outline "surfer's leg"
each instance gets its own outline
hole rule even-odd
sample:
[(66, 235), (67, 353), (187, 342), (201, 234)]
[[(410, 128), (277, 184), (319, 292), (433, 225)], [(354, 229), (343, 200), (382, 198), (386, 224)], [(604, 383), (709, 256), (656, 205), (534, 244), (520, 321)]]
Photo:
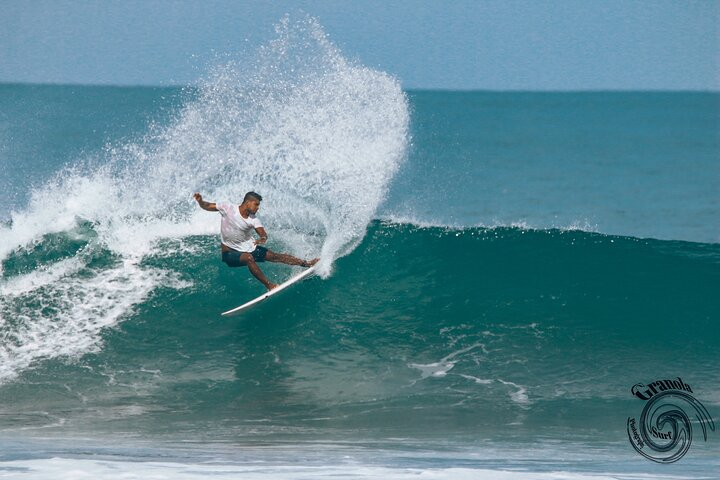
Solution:
[(277, 285), (271, 282), (267, 279), (262, 271), (257, 264), (253, 256), (249, 253), (243, 253), (240, 257), (241, 263), (246, 264), (248, 268), (255, 278), (256, 278), (269, 290), (271, 290), (277, 286)]
[(277, 253), (267, 249), (267, 253), (264, 259), (270, 262), (281, 263), (298, 266), (309, 267), (315, 264), (319, 259), (315, 259), (308, 261), (303, 260), (288, 254), (282, 253)]

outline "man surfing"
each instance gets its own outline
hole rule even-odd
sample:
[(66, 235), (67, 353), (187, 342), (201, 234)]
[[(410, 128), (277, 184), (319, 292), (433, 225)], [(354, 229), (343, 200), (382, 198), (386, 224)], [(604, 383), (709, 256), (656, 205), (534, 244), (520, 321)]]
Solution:
[[(262, 246), (267, 240), (267, 234), (259, 219), (255, 216), (259, 208), (262, 196), (254, 192), (248, 192), (240, 205), (225, 202), (217, 203), (204, 201), (200, 193), (195, 193), (194, 198), (202, 209), (214, 212), (221, 212), (221, 241), (222, 261), (230, 267), (247, 266), (252, 274), (270, 291), (278, 285), (268, 280), (257, 264), (264, 261), (275, 262), (306, 267), (310, 267), (318, 262), (318, 258), (308, 261), (283, 253), (276, 253)], [(254, 239), (253, 230), (259, 235), (259, 239)]]

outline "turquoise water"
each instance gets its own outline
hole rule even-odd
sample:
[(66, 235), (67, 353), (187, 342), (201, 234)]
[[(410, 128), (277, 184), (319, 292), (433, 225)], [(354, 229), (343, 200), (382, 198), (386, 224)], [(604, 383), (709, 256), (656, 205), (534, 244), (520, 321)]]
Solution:
[[(2, 416), (3, 424), (17, 424), (39, 412), (62, 412), (62, 431), (143, 433), (231, 441), (303, 439), (412, 437), (419, 438), (532, 436), (537, 428), (547, 435), (580, 435), (589, 422), (623, 434), (623, 411), (631, 409), (635, 398), (627, 393), (635, 382), (667, 371), (680, 376), (712, 397), (719, 379), (714, 357), (719, 342), (715, 316), (719, 305), (713, 294), (720, 279), (720, 246), (638, 239), (582, 232), (509, 228), (451, 230), (373, 222), (360, 246), (337, 262), (329, 279), (314, 278), (239, 318), (222, 318), (217, 313), (261, 292), (261, 286), (242, 271), (228, 269), (218, 261), (216, 238), (190, 237), (185, 241), (197, 249), (180, 257), (149, 254), (138, 268), (177, 271), (183, 284), (170, 288), (159, 285), (112, 329), (98, 333), (102, 347), (77, 359), (38, 360), (2, 387), (6, 396), (23, 400)], [(2, 305), (7, 331), (19, 333), (29, 325), (12, 325), (12, 313), (30, 310), (29, 302), (46, 295), (41, 311), (49, 318), (63, 307), (55, 285), (47, 284), (30, 294), (12, 295)], [(74, 275), (91, 277), (119, 263), (108, 251), (98, 249)], [(5, 274), (9, 279), (38, 270), (25, 253), (5, 260)], [(84, 249), (84, 241), (60, 235), (43, 241), (66, 253)], [(53, 252), (36, 249), (35, 260), (57, 262)], [(32, 421), (46, 425), (59, 421), (56, 413)], [(266, 270), (280, 277), (287, 270), (273, 265)]]
[(720, 96), (716, 93), (623, 92), (541, 93), (452, 92), (420, 92), (409, 92), (414, 114), (411, 159), (395, 180), (386, 213), (441, 225), (502, 225), (519, 224), (539, 228), (575, 226), (604, 233), (705, 242), (720, 241), (720, 161)]
[[(221, 65), (194, 88), (173, 88), (0, 85), (0, 184), (7, 198), (0, 212), (0, 474), (42, 478), (74, 469), (98, 476), (172, 474), (182, 479), (224, 474), (255, 478), (375, 477), (494, 478), (500, 473), (519, 478), (552, 478), (560, 471), (575, 479), (599, 474), (627, 479), (638, 474), (710, 477), (717, 467), (718, 433), (711, 430), (707, 442), (696, 432), (690, 453), (674, 466), (654, 465), (632, 451), (624, 424), (643, 407), (630, 391), (633, 384), (680, 376), (714, 416), (720, 408), (718, 297), (720, 278), (718, 93), (521, 93), (402, 91), (397, 79), (346, 60), (324, 37), (306, 25), (290, 27), (249, 66)], [(266, 197), (259, 214), (270, 234), (269, 247), (303, 256), (322, 255), (320, 274), (237, 318), (222, 318), (219, 313), (261, 293), (262, 287), (243, 269), (229, 269), (219, 260), (219, 217), (199, 209), (190, 196), (200, 190), (210, 200), (237, 200), (251, 188)], [(292, 274), (288, 266), (262, 265), (278, 281)]]

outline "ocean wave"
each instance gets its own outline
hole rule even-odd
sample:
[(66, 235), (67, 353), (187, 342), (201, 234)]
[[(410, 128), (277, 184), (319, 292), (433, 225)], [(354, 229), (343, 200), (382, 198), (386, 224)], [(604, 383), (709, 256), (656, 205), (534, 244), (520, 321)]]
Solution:
[[(490, 432), (545, 422), (576, 429), (582, 425), (588, 403), (608, 406), (593, 413), (595, 422), (609, 422), (627, 400), (629, 387), (655, 372), (693, 372), (687, 381), (700, 386), (707, 399), (717, 398), (717, 364), (710, 361), (720, 341), (714, 329), (720, 252), (716, 245), (616, 237), (578, 231), (469, 228), (461, 230), (374, 221), (356, 250), (339, 260), (329, 278), (311, 278), (230, 322), (218, 314), (263, 291), (245, 269), (229, 269), (220, 262), (215, 235), (185, 237), (186, 249), (171, 257), (160, 247), (137, 264), (118, 257), (108, 263), (103, 249), (79, 271), (71, 257), (48, 266), (25, 272), (18, 261), (3, 282), (3, 383), (19, 400), (43, 390), (44, 398), (32, 408), (53, 412), (70, 401), (56, 387), (82, 393), (84, 405), (105, 413), (92, 420), (78, 410), (67, 411), (63, 428), (105, 429), (124, 399), (132, 398), (139, 415), (124, 416), (122, 421), (153, 432), (170, 425), (183, 435), (204, 425), (219, 435), (311, 435), (314, 430), (356, 428), (411, 433), (415, 421), (402, 412), (420, 412), (428, 430), (475, 428)], [(284, 266), (265, 264), (267, 275), (281, 277), (290, 273)], [(171, 396), (180, 410), (160, 408)], [(204, 419), (193, 424), (184, 423), (184, 414)]]

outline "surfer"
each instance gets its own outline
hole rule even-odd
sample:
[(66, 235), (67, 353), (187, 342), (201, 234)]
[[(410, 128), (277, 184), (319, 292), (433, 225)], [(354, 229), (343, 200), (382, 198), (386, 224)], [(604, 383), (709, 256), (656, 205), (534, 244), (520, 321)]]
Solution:
[[(254, 192), (247, 192), (241, 205), (224, 202), (218, 203), (205, 201), (200, 193), (195, 193), (194, 198), (202, 209), (214, 212), (221, 212), (221, 239), (222, 261), (230, 267), (247, 266), (252, 274), (270, 291), (278, 285), (269, 281), (256, 263), (266, 261), (306, 267), (310, 267), (318, 262), (318, 258), (308, 261), (297, 258), (288, 254), (274, 252), (262, 246), (267, 240), (267, 234), (259, 219), (255, 216), (262, 200), (262, 196)], [(259, 235), (259, 239), (254, 239), (253, 230)]]

